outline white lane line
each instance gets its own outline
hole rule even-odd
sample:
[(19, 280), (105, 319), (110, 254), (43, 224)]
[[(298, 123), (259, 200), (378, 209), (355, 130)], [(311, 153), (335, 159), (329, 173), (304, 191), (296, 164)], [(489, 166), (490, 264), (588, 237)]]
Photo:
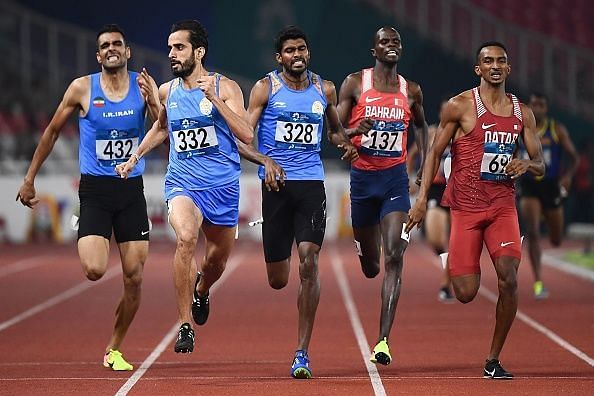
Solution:
[[(161, 341), (144, 361), (141, 365), (126, 382), (116, 393), (116, 396), (125, 396), (132, 388), (144, 375), (147, 371), (159, 357), (165, 349), (173, 340), (176, 336), (180, 325), (176, 322), (170, 330), (165, 335)], [(209, 292), (211, 296), (229, 277), (238, 267), (244, 255), (240, 255), (231, 258), (227, 264), (226, 269), (220, 279), (211, 288)]]
[[(564, 349), (568, 351), (594, 368), (594, 359), (589, 356), (588, 355), (559, 336), (554, 332), (522, 312), (519, 308), (515, 316), (530, 327), (542, 334)], [(498, 296), (482, 285), (478, 292), (494, 304), (497, 304)]]
[(343, 265), (338, 252), (335, 250), (331, 252), (332, 261), (332, 265), (351, 324), (356, 337), (360, 352), (368, 372), (369, 378), (373, 387), (375, 396), (385, 396), (386, 393), (380, 376), (375, 365), (369, 361), (370, 353), (370, 347), (367, 341), (363, 327), (354, 302), (348, 281), (343, 269)]
[(41, 255), (20, 260), (8, 265), (0, 267), (0, 278), (16, 273), (20, 272), (40, 266), (48, 264), (52, 262), (57, 259), (57, 256), (49, 256)]
[[(594, 368), (594, 359), (565, 340), (554, 332), (530, 317), (522, 311), (518, 309), (516, 315), (516, 317), (533, 329), (542, 334), (564, 349), (568, 351)], [(478, 293), (496, 305), (498, 300), (498, 296), (485, 286), (481, 285)], [(442, 269), (434, 258), (432, 261), (438, 268)]]
[[(113, 377), (33, 377), (11, 378), (0, 378), (0, 382), (35, 381), (87, 381), (91, 380), (104, 381), (121, 381), (123, 378)], [(276, 380), (286, 382), (295, 383), (295, 380), (287, 376), (280, 377), (270, 376), (200, 376), (199, 380), (222, 380), (239, 381), (243, 384), (249, 381), (272, 381)], [(400, 382), (406, 380), (434, 380), (441, 381), (447, 379), (477, 380), (484, 382), (484, 376), (411, 376), (383, 375), (383, 381), (390, 381), (392, 380)], [(557, 380), (561, 379), (582, 381), (589, 380), (594, 380), (594, 377), (582, 376), (521, 376), (522, 380)], [(368, 376), (315, 376), (316, 381), (323, 380), (331, 380), (334, 382), (370, 381)], [(185, 381), (190, 380), (194, 381), (199, 377), (193, 376), (180, 376), (148, 377), (143, 377), (143, 381)]]
[(541, 262), (545, 265), (588, 281), (594, 282), (594, 271), (571, 264), (559, 258), (547, 253), (543, 253)]
[(0, 332), (36, 314), (75, 296), (85, 291), (90, 288), (102, 283), (121, 273), (120, 267), (111, 267), (100, 280), (93, 282), (86, 280), (67, 290), (23, 312), (4, 322), (0, 323)]

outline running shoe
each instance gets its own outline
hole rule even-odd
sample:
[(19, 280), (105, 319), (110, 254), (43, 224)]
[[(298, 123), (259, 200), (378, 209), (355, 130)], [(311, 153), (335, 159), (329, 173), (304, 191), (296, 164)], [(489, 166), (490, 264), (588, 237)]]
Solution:
[(452, 293), (449, 287), (445, 287), (441, 288), (438, 294), (438, 300), (443, 303), (447, 304), (455, 302), (456, 299)]
[(386, 336), (374, 347), (370, 361), (373, 363), (378, 363), (384, 365), (389, 365), (392, 360)]
[(193, 298), (191, 310), (193, 319), (197, 325), (204, 325), (208, 319), (209, 313), (209, 293), (202, 297), (198, 295), (196, 289), (201, 278), (202, 274), (198, 271), (196, 281), (194, 287)]
[(309, 366), (309, 358), (306, 350), (297, 350), (292, 364), (291, 371), (291, 377), (298, 379), (307, 379), (312, 378), (312, 372)]
[(538, 281), (536, 282), (535, 282), (533, 287), (534, 291), (534, 298), (537, 299), (545, 299), (549, 297), (549, 293), (548, 289), (545, 288), (543, 283), (542, 281)]
[(195, 335), (194, 331), (189, 323), (185, 323), (180, 326), (180, 328), (178, 333), (178, 337), (175, 344), (174, 349), (175, 353), (191, 353), (194, 348), (194, 343)]
[(513, 379), (514, 375), (506, 371), (501, 365), (499, 360), (495, 359), (490, 359), (492, 360), (487, 360), (484, 368), (483, 377), (491, 379)]
[(110, 368), (115, 371), (129, 371), (133, 370), (133, 366), (124, 359), (120, 351), (111, 349), (110, 348), (109, 352), (104, 355), (103, 363), (103, 367)]

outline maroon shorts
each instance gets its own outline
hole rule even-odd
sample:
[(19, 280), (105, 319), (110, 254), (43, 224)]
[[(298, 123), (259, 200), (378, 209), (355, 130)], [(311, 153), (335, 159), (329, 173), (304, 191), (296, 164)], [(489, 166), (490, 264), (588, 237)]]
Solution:
[(484, 242), (493, 261), (502, 256), (507, 256), (521, 259), (521, 239), (516, 207), (501, 207), (486, 210), (485, 212), (472, 212), (461, 210), (451, 210), (451, 228), (448, 259), (450, 276), (457, 276), (475, 274), (480, 274), (480, 258)]

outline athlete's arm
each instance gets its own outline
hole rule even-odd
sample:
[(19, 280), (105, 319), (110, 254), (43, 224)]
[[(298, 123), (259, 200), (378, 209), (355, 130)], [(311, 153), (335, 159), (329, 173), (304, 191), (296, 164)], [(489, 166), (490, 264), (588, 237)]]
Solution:
[(139, 146), (137, 150), (126, 162), (118, 164), (115, 169), (118, 174), (123, 178), (127, 178), (129, 174), (140, 159), (154, 148), (160, 144), (168, 137), (167, 118), (166, 109), (164, 105), (166, 101), (169, 90), (170, 82), (168, 82), (159, 86), (159, 99), (161, 103), (161, 106), (157, 120), (153, 124), (150, 130), (146, 134)]
[(255, 132), (248, 122), (247, 113), (244, 106), (243, 94), (240, 87), (235, 81), (222, 76), (219, 82), (219, 95), (215, 95), (215, 76), (205, 76), (198, 79), (198, 87), (202, 89), (207, 99), (209, 99), (217, 109), (226, 122), (233, 134), (241, 141), (247, 144), (251, 144)]
[(579, 161), (579, 156), (577, 152), (569, 134), (566, 128), (563, 124), (557, 123), (556, 127), (556, 131), (559, 139), (560, 144), (564, 150), (569, 156), (569, 163), (565, 171), (560, 179), (560, 185), (568, 191), (570, 190), (572, 179), (577, 169)]
[(523, 123), (522, 139), (530, 159), (513, 158), (505, 168), (505, 172), (513, 179), (520, 177), (524, 173), (529, 172), (536, 176), (543, 176), (545, 169), (541, 144), (536, 132), (536, 123), (534, 115), (532, 111), (528, 106), (521, 104)]
[(327, 104), (325, 112), (327, 123), (327, 131), (329, 141), (338, 147), (344, 150), (344, 152), (341, 159), (352, 162), (359, 158), (357, 150), (350, 141), (340, 121), (337, 109), (337, 98), (335, 86), (331, 81), (323, 80), (323, 90), (327, 100)]
[[(346, 77), (341, 86), (339, 94), (337, 110), (339, 115), (339, 119), (343, 126), (348, 125), (352, 110), (353, 107), (356, 103), (360, 94), (361, 86), (361, 72), (353, 73)], [(372, 128), (374, 121), (370, 118), (364, 118), (355, 128), (345, 129), (346, 135), (350, 138), (367, 133)]]
[(142, 95), (145, 101), (147, 108), (147, 112), (150, 120), (154, 122), (158, 119), (161, 106), (159, 100), (159, 89), (155, 81), (144, 67), (141, 72), (138, 74), (137, 81)]
[(84, 109), (84, 97), (88, 102), (90, 95), (90, 76), (85, 76), (73, 80), (67, 89), (53, 117), (43, 133), (41, 138), (34, 153), (31, 163), (25, 176), (24, 181), (18, 192), (16, 199), (21, 201), (22, 204), (30, 208), (38, 202), (34, 185), (34, 181), (37, 174), (42, 165), (52, 151), (54, 145), (57, 140), (64, 125), (75, 110), (80, 109)]
[(432, 144), (428, 152), (423, 168), (423, 177), (421, 181), (419, 192), (414, 205), (409, 212), (409, 219), (406, 226), (406, 232), (410, 232), (416, 224), (419, 228), (425, 215), (427, 207), (427, 194), (430, 186), (438, 171), (442, 155), (450, 141), (453, 139), (460, 126), (460, 122), (465, 106), (464, 99), (460, 95), (451, 99), (444, 105), (439, 126)]
[(412, 101), (410, 108), (413, 121), (413, 126), (415, 137), (415, 142), (421, 156), (421, 165), (420, 170), (417, 174), (416, 184), (420, 185), (424, 163), (427, 155), (428, 142), (428, 125), (425, 118), (423, 103), (423, 96), (421, 88), (417, 83), (410, 81), (408, 85), (408, 94)]
[[(284, 184), (286, 175), (283, 168), (275, 161), (269, 157), (259, 152), (252, 144), (247, 144), (240, 141), (237, 142), (240, 155), (244, 158), (253, 163), (264, 166), (265, 172), (265, 185), (268, 191), (279, 191), (279, 183)], [(269, 81), (267, 77), (258, 81), (251, 90), (250, 95), (247, 113), (250, 126), (255, 130), (263, 110), (268, 103)]]

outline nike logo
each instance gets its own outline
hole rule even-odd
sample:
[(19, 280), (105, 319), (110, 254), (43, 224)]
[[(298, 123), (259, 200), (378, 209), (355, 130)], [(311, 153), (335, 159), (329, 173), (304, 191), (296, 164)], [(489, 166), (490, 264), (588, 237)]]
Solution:
[(400, 194), (399, 196), (392, 197), (391, 196), (390, 201), (393, 201), (401, 197)]
[(485, 368), (485, 373), (490, 376), (493, 377), (495, 372), (495, 369), (494, 369), (491, 371), (490, 371), (486, 369)]
[(500, 246), (503, 247), (505, 247), (514, 243), (516, 242), (511, 241), (513, 242), (501, 242)]
[(485, 125), (484, 121), (482, 124), (482, 129), (487, 129), (492, 127), (496, 125), (496, 123)]
[(142, 231), (141, 234), (142, 236), (147, 235), (150, 231), (151, 230), (147, 231)]
[(371, 103), (381, 99), (381, 97), (372, 98), (370, 97), (366, 97), (365, 100), (366, 103)]

